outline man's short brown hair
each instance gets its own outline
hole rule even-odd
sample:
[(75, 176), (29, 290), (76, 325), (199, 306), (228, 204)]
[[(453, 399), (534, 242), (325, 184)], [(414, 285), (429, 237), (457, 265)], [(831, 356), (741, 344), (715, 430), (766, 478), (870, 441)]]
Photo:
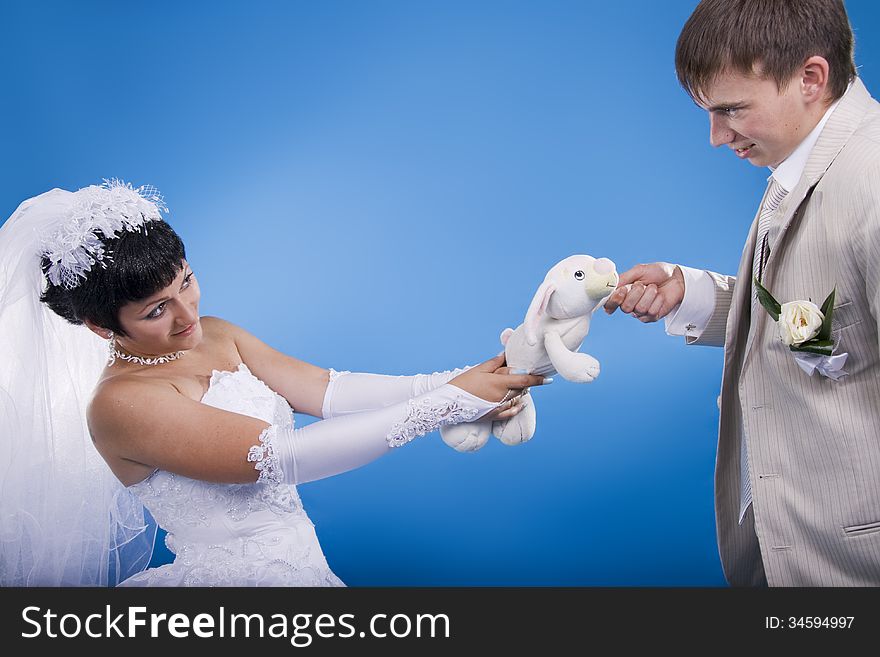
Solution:
[(853, 34), (842, 0), (702, 0), (687, 21), (678, 39), (675, 58), (677, 76), (682, 86), (693, 99), (699, 101), (719, 74), (729, 71), (745, 74), (757, 74), (775, 81), (779, 90), (783, 89), (808, 58), (818, 54), (829, 62), (828, 92), (832, 101), (842, 96), (856, 74), (853, 53)]

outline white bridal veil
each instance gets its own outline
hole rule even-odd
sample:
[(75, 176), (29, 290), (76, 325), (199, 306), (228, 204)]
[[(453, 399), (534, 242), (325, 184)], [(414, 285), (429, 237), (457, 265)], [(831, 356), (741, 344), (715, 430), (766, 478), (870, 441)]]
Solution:
[(106, 344), (86, 327), (69, 324), (38, 300), (46, 283), (40, 267), (41, 246), (77, 201), (79, 193), (55, 189), (23, 202), (0, 229), (0, 583), (4, 586), (111, 586), (148, 566), (157, 528), (138, 500), (118, 482), (92, 444), (85, 420), (86, 405), (108, 354)]

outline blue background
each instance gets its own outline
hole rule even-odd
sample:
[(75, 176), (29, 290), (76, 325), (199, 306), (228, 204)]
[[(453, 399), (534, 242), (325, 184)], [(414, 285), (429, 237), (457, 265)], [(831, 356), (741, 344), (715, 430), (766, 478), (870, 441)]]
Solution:
[[(278, 349), (325, 367), (385, 373), (429, 372), (481, 361), (499, 352), (500, 329), (518, 324), (547, 268), (572, 252), (610, 257), (622, 271), (639, 262), (664, 260), (733, 273), (767, 174), (709, 146), (707, 118), (678, 87), (673, 68), (674, 42), (696, 1), (542, 2), (4, 2), (0, 11), (0, 142), (3, 146), (0, 215), (8, 217), (21, 200), (57, 186), (73, 190), (111, 176), (162, 189), (202, 287), (202, 311), (242, 325)], [(558, 381), (535, 392), (539, 432), (530, 443), (511, 449), (494, 440), (478, 454), (460, 455), (443, 445), (436, 433), (358, 471), (299, 487), (331, 566), (349, 585), (724, 585), (714, 531), (713, 476), (722, 350), (692, 347), (625, 316), (599, 313), (583, 348), (602, 362), (602, 375), (590, 386)], [(880, 39), (869, 32), (880, 11), (873, 0), (849, 0), (860, 72), (869, 89), (880, 89)]]

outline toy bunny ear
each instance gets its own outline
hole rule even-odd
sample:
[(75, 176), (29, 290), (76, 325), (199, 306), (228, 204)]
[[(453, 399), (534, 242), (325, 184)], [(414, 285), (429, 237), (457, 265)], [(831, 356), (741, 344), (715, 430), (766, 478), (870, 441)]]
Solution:
[(556, 288), (555, 283), (545, 280), (538, 289), (535, 294), (527, 311), (524, 323), (527, 343), (531, 346), (537, 344), (538, 337), (537, 332), (538, 323), (540, 318), (546, 311), (547, 305), (551, 296), (555, 292)]

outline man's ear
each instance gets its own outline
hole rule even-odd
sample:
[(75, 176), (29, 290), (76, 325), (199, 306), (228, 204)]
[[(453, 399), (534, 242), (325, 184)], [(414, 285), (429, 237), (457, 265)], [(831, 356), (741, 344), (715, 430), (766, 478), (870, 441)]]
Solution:
[(817, 102), (826, 101), (826, 94), (828, 87), (829, 65), (826, 59), (820, 56), (811, 56), (805, 61), (801, 71), (801, 77), (800, 81), (802, 93), (806, 102), (810, 103)]
[(87, 319), (83, 319), (85, 326), (100, 337), (104, 339), (109, 339), (112, 332), (108, 329), (98, 326), (89, 320)]

